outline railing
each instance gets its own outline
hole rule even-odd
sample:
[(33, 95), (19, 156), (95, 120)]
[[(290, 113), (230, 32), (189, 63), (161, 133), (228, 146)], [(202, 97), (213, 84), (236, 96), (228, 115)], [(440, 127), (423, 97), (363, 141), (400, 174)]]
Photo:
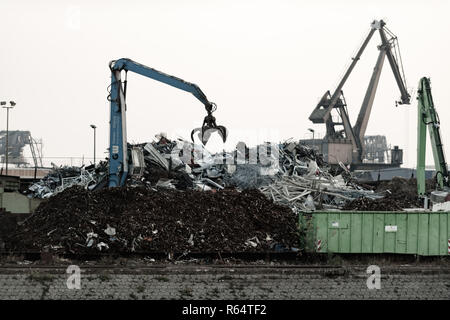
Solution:
[[(91, 157), (42, 157), (42, 163), (44, 168), (52, 168), (52, 163), (57, 166), (73, 166), (80, 167), (84, 165), (87, 166), (93, 164), (95, 158)], [(32, 157), (23, 157), (19, 158), (8, 159), (8, 168), (34, 168), (34, 162)], [(5, 157), (3, 155), (0, 160), (0, 168), (3, 168), (4, 171), (6, 167)], [(98, 164), (99, 160), (105, 160), (100, 157), (95, 157)]]

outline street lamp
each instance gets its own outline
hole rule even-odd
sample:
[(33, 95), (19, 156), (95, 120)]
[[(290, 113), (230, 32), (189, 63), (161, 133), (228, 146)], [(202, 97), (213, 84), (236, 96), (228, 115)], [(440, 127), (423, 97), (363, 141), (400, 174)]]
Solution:
[(90, 127), (94, 129), (94, 166), (95, 168), (96, 158), (96, 129), (97, 127), (95, 125), (91, 124)]
[(313, 142), (314, 140), (314, 136), (315, 130), (310, 128), (307, 129), (311, 132), (312, 132), (313, 136)]
[(13, 108), (16, 104), (14, 101), (9, 101), (9, 105), (10, 104), (8, 107), (6, 101), (2, 101), (0, 104), (1, 105), (5, 108), (7, 109), (7, 119), (6, 138), (5, 150), (6, 160), (6, 166), (5, 175), (8, 175), (8, 160), (9, 148), (8, 144), (9, 126), (9, 109)]

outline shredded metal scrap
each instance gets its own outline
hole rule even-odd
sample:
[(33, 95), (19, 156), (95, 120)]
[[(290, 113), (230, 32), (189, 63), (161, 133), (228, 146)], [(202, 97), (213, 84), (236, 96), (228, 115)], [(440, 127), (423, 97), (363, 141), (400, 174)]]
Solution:
[[(326, 172), (322, 172), (318, 175), (309, 175), (301, 176), (295, 175), (291, 176), (285, 175), (270, 185), (265, 187), (261, 187), (260, 191), (277, 203), (288, 205), (295, 211), (309, 211), (315, 208), (339, 208), (346, 204), (346, 202), (362, 197), (377, 198), (383, 197), (376, 194), (372, 191), (362, 190), (346, 184), (343, 180), (341, 176), (333, 177)], [(314, 208), (307, 200), (308, 196), (312, 197), (314, 201)]]
[(36, 212), (5, 239), (6, 249), (15, 251), (46, 250), (64, 253), (85, 253), (100, 251), (115, 252), (119, 253), (136, 251), (155, 252), (261, 252), (269, 250), (290, 250), (298, 247), (297, 219), (288, 208), (274, 204), (256, 190), (248, 190), (241, 192), (234, 190), (222, 190), (213, 192), (183, 191), (164, 189), (157, 190), (143, 186), (110, 188), (94, 191), (89, 191), (79, 186), (74, 186), (52, 197), (40, 205)]
[[(329, 208), (363, 210), (374, 207), (368, 199), (375, 200), (382, 198), (387, 194), (385, 188), (376, 193), (356, 183), (348, 169), (342, 164), (336, 168), (332, 168), (325, 163), (321, 154), (311, 148), (292, 141), (287, 141), (277, 144), (265, 143), (250, 149), (242, 142), (238, 143), (235, 151), (211, 154), (202, 146), (179, 139), (175, 141), (170, 140), (163, 134), (159, 134), (156, 141), (130, 146), (130, 148), (142, 148), (145, 165), (142, 175), (137, 178), (132, 176), (127, 179), (127, 186), (156, 186), (169, 189), (188, 190), (221, 190), (225, 188), (235, 188), (239, 190), (258, 189), (267, 197), (277, 203), (289, 206), (295, 212)], [(87, 168), (57, 168), (40, 182), (31, 186), (30, 191), (34, 197), (48, 198), (74, 185), (82, 186), (87, 189), (95, 189), (106, 178), (107, 162), (102, 162), (97, 167), (91, 166)], [(393, 179), (394, 193), (407, 187), (411, 189), (411, 184)], [(393, 210), (403, 207), (411, 207), (416, 201), (402, 202), (398, 197), (397, 204), (391, 206)]]

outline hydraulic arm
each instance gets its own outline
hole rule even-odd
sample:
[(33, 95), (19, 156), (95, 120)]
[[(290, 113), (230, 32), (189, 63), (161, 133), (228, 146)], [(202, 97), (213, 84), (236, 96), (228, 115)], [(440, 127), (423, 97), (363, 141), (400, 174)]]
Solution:
[(418, 119), (417, 156), (417, 180), (418, 194), (421, 196), (425, 195), (425, 166), (426, 144), (426, 128), (428, 127), (436, 172), (436, 177), (438, 188), (442, 189), (449, 186), (449, 174), (442, 143), (440, 131), (440, 121), (432, 98), (430, 82), (429, 78), (424, 77), (419, 81), (418, 98)]
[[(167, 74), (125, 58), (122, 59), (111, 61), (109, 65), (111, 72), (111, 91), (108, 99), (110, 102), (110, 132), (109, 155), (109, 186), (114, 187), (124, 184), (129, 170), (129, 161), (127, 145), (126, 128), (126, 96), (127, 84), (126, 75), (129, 70), (136, 73), (190, 93), (203, 103), (207, 112), (201, 128), (193, 130), (191, 134), (192, 140), (195, 131), (200, 131), (199, 135), (203, 144), (207, 143), (211, 131), (218, 131), (225, 143), (227, 132), (225, 127), (216, 125), (215, 119), (211, 114), (217, 109), (216, 105), (208, 100), (206, 96), (197, 85)], [(125, 71), (125, 79), (123, 82), (121, 76), (123, 71)]]

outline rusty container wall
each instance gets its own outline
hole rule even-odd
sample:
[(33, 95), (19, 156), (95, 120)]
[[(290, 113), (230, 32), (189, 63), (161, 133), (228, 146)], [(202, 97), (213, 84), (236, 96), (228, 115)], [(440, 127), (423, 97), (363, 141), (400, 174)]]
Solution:
[(311, 213), (311, 223), (306, 234), (306, 247), (308, 251), (320, 253), (386, 253), (409, 254), (428, 256), (448, 256), (450, 251), (450, 212), (370, 212), (336, 211), (321, 211)]

